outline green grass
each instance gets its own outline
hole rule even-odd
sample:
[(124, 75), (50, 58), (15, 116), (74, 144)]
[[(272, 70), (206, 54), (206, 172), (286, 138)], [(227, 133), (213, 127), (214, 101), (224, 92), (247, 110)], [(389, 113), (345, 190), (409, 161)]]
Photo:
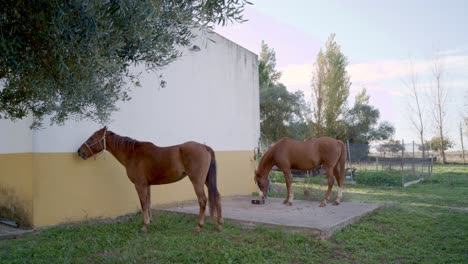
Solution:
[(467, 242), (468, 218), (466, 212), (456, 211), (448, 211), (444, 209), (433, 208), (417, 209), (405, 206), (383, 209), (356, 224), (350, 226), (335, 234), (333, 240), (343, 251), (348, 252), (357, 263), (464, 263), (468, 262)]
[[(208, 223), (200, 234), (191, 233), (195, 223), (195, 217), (176, 214), (156, 213), (147, 234), (141, 233), (142, 215), (134, 215), (112, 223), (97, 221), (56, 227), (17, 239), (0, 241), (0, 263), (183, 263), (468, 263), (468, 166), (437, 166), (434, 170), (436, 175), (420, 183), (406, 188), (360, 185), (346, 186), (345, 193), (350, 201), (383, 203), (387, 205), (353, 224), (337, 232), (328, 240), (319, 240), (302, 234), (284, 233), (278, 229), (259, 226), (250, 228), (227, 222), (222, 232), (216, 232), (214, 224)], [(324, 188), (324, 184), (315, 180), (311, 182), (293, 185), (304, 188)]]
[(108, 224), (90, 224), (72, 225), (50, 229), (39, 234), (15, 240), (0, 242), (0, 262), (5, 263), (44, 262), (61, 263), (208, 263), (260, 263), (273, 262), (277, 263), (319, 261), (323, 257), (332, 257), (327, 243), (299, 234), (289, 234), (259, 226), (249, 229), (228, 223), (224, 224), (224, 229), (221, 233), (216, 231), (214, 224), (208, 224), (204, 230), (198, 234), (191, 233), (195, 222), (195, 217), (175, 214), (164, 214), (160, 213), (154, 216), (154, 223), (147, 234), (138, 231), (142, 223), (141, 215), (131, 217), (127, 222)]

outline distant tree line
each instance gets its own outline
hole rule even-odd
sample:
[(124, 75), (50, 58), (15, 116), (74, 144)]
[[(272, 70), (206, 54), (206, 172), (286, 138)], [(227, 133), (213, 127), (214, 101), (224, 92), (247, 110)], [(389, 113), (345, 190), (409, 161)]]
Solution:
[(356, 97), (352, 107), (348, 106), (350, 82), (346, 69), (347, 65), (347, 59), (341, 51), (340, 47), (335, 40), (335, 35), (331, 35), (325, 45), (324, 49), (319, 51), (312, 74), (312, 80), (311, 84), (312, 94), (310, 101), (306, 100), (302, 91), (290, 92), (285, 85), (279, 82), (281, 74), (276, 68), (276, 56), (275, 51), (262, 41), (259, 59), (260, 111), (261, 130), (263, 143), (272, 143), (285, 136), (301, 140), (310, 137), (318, 137), (327, 136), (355, 143), (367, 145), (374, 141), (386, 140), (392, 137), (395, 131), (394, 126), (387, 121), (379, 122), (380, 111), (369, 103), (369, 95), (364, 87)]

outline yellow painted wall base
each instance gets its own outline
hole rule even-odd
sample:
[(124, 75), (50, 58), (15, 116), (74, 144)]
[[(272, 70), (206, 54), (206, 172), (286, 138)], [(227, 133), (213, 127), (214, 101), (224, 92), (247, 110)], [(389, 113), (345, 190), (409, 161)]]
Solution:
[[(18, 199), (28, 213), (28, 217), (34, 227), (48, 226), (65, 222), (87, 220), (85, 219), (113, 217), (134, 212), (140, 210), (140, 204), (133, 184), (128, 180), (124, 167), (109, 153), (100, 156), (96, 159), (81, 160), (76, 153), (32, 153), (27, 154), (0, 154), (1, 173), (0, 186), (8, 186), (17, 193)], [(255, 166), (252, 151), (216, 151), (218, 183), (218, 189), (222, 196), (249, 194), (255, 191), (253, 176)], [(152, 204), (156, 205), (196, 199), (193, 187), (187, 177), (179, 182), (167, 185), (152, 186)], [(17, 169), (13, 164), (22, 164), (21, 169)], [(0, 205), (6, 202), (0, 195)], [(3, 167), (8, 164), (12, 164), (6, 171)], [(9, 176), (4, 178), (4, 174)]]
[(0, 216), (14, 221), (23, 226), (31, 226), (33, 223), (33, 209), (32, 200), (33, 192), (32, 153), (19, 153), (17, 154), (0, 154)]

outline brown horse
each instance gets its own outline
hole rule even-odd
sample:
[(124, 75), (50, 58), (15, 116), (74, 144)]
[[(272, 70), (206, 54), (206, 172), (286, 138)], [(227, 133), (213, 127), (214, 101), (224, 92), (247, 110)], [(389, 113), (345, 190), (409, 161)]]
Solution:
[(194, 187), (200, 208), (197, 225), (193, 231), (199, 232), (204, 223), (205, 211), (207, 200), (203, 186), (207, 184), (210, 213), (212, 219), (215, 211), (217, 216), (217, 229), (220, 230), (223, 222), (220, 195), (217, 189), (216, 176), (216, 164), (214, 151), (208, 146), (195, 142), (188, 142), (178, 145), (167, 147), (159, 147), (149, 142), (141, 142), (128, 137), (122, 137), (104, 127), (92, 134), (78, 150), (78, 155), (85, 160), (90, 157), (107, 150), (126, 168), (128, 178), (135, 186), (140, 202), (144, 217), (144, 224), (141, 231), (146, 232), (151, 219), (151, 194), (150, 185), (158, 185), (176, 182), (188, 176)]
[(316, 138), (303, 141), (299, 141), (288, 138), (282, 138), (269, 149), (260, 160), (258, 167), (255, 173), (255, 180), (260, 190), (260, 195), (264, 200), (268, 191), (269, 183), (268, 176), (271, 169), (275, 164), (284, 174), (288, 194), (283, 204), (292, 205), (293, 195), (293, 191), (291, 187), (292, 181), (291, 169), (306, 170), (310, 170), (320, 165), (322, 165), (326, 173), (328, 181), (328, 189), (324, 199), (319, 206), (323, 207), (330, 198), (331, 191), (334, 183), (333, 175), (336, 179), (339, 187), (337, 198), (333, 205), (338, 205), (342, 196), (342, 191), (345, 173), (346, 151), (346, 147), (342, 141), (327, 137)]

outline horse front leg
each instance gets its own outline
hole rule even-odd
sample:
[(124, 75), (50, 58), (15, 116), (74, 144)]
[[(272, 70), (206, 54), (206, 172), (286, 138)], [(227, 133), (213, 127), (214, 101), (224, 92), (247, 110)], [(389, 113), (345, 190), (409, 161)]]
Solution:
[(334, 182), (333, 173), (333, 169), (331, 168), (325, 168), (326, 176), (327, 174), (328, 185), (328, 189), (325, 196), (324, 200), (320, 203), (320, 207), (323, 207), (327, 205), (325, 204), (329, 201), (330, 197)]
[(293, 182), (292, 175), (290, 169), (288, 169), (283, 171), (286, 183), (287, 191), (287, 197), (283, 202), (283, 204), (290, 206), (292, 205), (292, 201), (294, 197), (294, 192), (292, 186), (292, 180)]
[(151, 187), (152, 186), (148, 185), (147, 190), (147, 202), (149, 218), (149, 223), (153, 222), (152, 221), (152, 217), (151, 204)]
[(147, 227), (149, 224), (150, 220), (149, 211), (148, 194), (148, 190), (146, 190), (150, 187), (147, 185), (139, 185), (135, 184), (135, 186), (140, 202), (141, 205), (144, 218), (144, 224), (141, 230), (146, 233), (147, 231)]

